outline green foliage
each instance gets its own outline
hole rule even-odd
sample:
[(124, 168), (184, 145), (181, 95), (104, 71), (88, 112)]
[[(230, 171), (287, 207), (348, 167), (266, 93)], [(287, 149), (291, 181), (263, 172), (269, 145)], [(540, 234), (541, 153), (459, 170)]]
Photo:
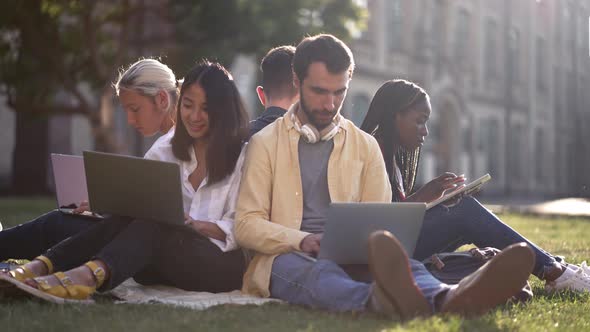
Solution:
[[(220, 306), (203, 311), (160, 305), (118, 305), (105, 298), (99, 299), (98, 304), (90, 306), (78, 306), (72, 305), (60, 306), (28, 300), (12, 300), (0, 299), (0, 326), (7, 331), (27, 331), (32, 330), (55, 331), (109, 331), (113, 330), (164, 331), (186, 330), (207, 331), (427, 331), (590, 331), (590, 321), (587, 317), (590, 310), (590, 293), (576, 294), (567, 292), (550, 295), (544, 292), (542, 282), (531, 276), (535, 298), (528, 304), (508, 305), (502, 306), (480, 317), (468, 319), (451, 315), (439, 315), (424, 319), (416, 319), (408, 322), (390, 321), (369, 313), (344, 313), (336, 314), (284, 304), (267, 304), (263, 306)], [(512, 214), (500, 216), (504, 221), (542, 247), (553, 253), (567, 255), (568, 261), (577, 263), (589, 257), (590, 240), (586, 236), (590, 231), (590, 220), (578, 218), (542, 218)], [(30, 219), (55, 205), (52, 199), (5, 199), (0, 199), (0, 216), (6, 226)]]
[(176, 23), (176, 43), (181, 49), (175, 54), (171, 54), (171, 62), (182, 68), (186, 68), (198, 58), (205, 57), (218, 60), (228, 64), (236, 53), (253, 53), (260, 57), (273, 47), (286, 44), (296, 45), (305, 35), (325, 32), (334, 34), (346, 41), (351, 39), (350, 26), (363, 26), (365, 15), (365, 11), (353, 1), (331, 0), (247, 0), (201, 1), (182, 0), (175, 1), (171, 11), (173, 19)]
[[(94, 1), (70, 0), (6, 0), (0, 2), (0, 86), (9, 97), (9, 106), (18, 111), (65, 112), (89, 114), (95, 110), (98, 97), (86, 98), (81, 85), (89, 86), (93, 92), (107, 87), (116, 75), (116, 69), (142, 56), (164, 56), (180, 76), (197, 60), (202, 57), (219, 60), (228, 64), (238, 52), (262, 54), (273, 46), (297, 43), (306, 33), (331, 32), (346, 40), (351, 38), (347, 26), (362, 24), (363, 12), (353, 1), (331, 0), (215, 0), (139, 1), (117, 0)], [(63, 96), (71, 96), (79, 108), (66, 107)]]
[[(201, 57), (219, 60), (227, 66), (238, 52), (261, 55), (273, 46), (297, 43), (303, 34), (321, 31), (334, 32), (345, 40), (350, 36), (343, 24), (354, 24), (362, 17), (361, 10), (349, 0), (103, 0), (2, 0), (0, 4), (0, 96), (6, 96), (6, 105), (17, 113), (12, 188), (13, 192), (38, 193), (46, 182), (46, 166), (38, 161), (46, 161), (48, 117), (54, 114), (80, 114), (88, 118), (94, 137), (94, 150), (119, 152), (112, 121), (112, 83), (116, 78), (118, 69), (142, 57), (161, 57), (181, 76)], [(20, 171), (30, 164), (38, 164), (39, 168), (30, 175)], [(35, 149), (25, 148), (32, 145), (36, 139)]]
[[(41, 3), (37, 1), (5, 1), (0, 3), (0, 77), (4, 86), (4, 90), (8, 93), (9, 102), (17, 103), (17, 96), (27, 96), (26, 101), (30, 104), (42, 104), (54, 91), (56, 77), (52, 75), (42, 75), (43, 72), (47, 73), (44, 67), (44, 61), (54, 58), (52, 45), (48, 42), (55, 37), (56, 27), (50, 16), (43, 12)], [(46, 8), (51, 13), (55, 12), (55, 8)], [(41, 53), (46, 54), (45, 58), (41, 58)], [(53, 67), (46, 67), (51, 71)]]
[[(132, 8), (124, 1), (106, 1), (99, 4), (93, 1), (37, 0), (10, 0), (0, 2), (0, 72), (0, 83), (8, 97), (9, 106), (17, 111), (52, 113), (67, 112), (84, 113), (88, 115), (93, 111), (94, 97), (87, 98), (80, 87), (87, 86), (96, 89), (105, 86), (113, 75), (118, 61), (130, 59), (124, 52), (128, 49), (115, 41), (125, 40), (125, 29), (132, 18)], [(66, 96), (73, 97), (74, 103), (66, 100)]]

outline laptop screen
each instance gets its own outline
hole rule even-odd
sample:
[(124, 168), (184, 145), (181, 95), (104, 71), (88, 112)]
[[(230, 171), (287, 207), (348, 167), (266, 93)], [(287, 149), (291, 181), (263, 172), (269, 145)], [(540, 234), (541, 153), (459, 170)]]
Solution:
[(77, 206), (80, 202), (88, 200), (88, 195), (83, 157), (79, 156), (56, 154), (51, 154), (51, 158), (54, 178), (56, 196), (57, 200), (58, 208), (69, 207), (73, 204)]

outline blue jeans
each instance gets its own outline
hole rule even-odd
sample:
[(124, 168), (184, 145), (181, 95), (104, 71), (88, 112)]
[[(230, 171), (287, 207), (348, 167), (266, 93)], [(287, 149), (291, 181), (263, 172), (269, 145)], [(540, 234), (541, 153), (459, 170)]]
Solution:
[(464, 197), (456, 206), (448, 208), (441, 205), (434, 207), (426, 212), (421, 232), (416, 247), (413, 258), (421, 261), (436, 253), (454, 251), (461, 246), (467, 244), (473, 244), (479, 247), (493, 247), (501, 249), (518, 242), (526, 242), (535, 252), (536, 259), (533, 274), (543, 280), (544, 267), (555, 263), (556, 259), (504, 223), (472, 197)]
[(26, 223), (4, 230), (0, 232), (0, 261), (11, 258), (18, 259), (26, 259), (30, 260), (45, 253), (46, 251), (65, 239), (81, 232), (89, 228), (97, 223), (97, 221), (89, 218), (65, 214), (57, 210), (54, 210)]
[[(271, 274), (270, 287), (271, 297), (276, 298), (295, 304), (333, 311), (363, 311), (367, 309), (367, 305), (371, 292), (371, 284), (353, 280), (339, 265), (328, 260), (320, 260), (313, 262), (293, 253), (289, 253), (278, 256), (274, 261)], [(410, 260), (411, 269), (417, 285), (433, 308), (435, 296), (449, 289), (449, 286), (434, 278), (426, 269), (423, 264), (414, 260)]]

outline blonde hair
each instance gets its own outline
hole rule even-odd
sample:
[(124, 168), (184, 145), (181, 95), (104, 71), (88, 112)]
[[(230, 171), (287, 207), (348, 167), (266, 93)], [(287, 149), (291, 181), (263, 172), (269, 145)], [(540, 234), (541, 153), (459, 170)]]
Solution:
[(125, 70), (119, 72), (119, 76), (114, 86), (117, 96), (119, 96), (121, 90), (131, 90), (148, 97), (155, 97), (161, 91), (167, 92), (168, 100), (168, 106), (166, 111), (170, 112), (175, 110), (175, 106), (178, 99), (179, 91), (178, 91), (176, 78), (172, 70), (166, 65), (155, 59), (141, 59), (132, 64)]

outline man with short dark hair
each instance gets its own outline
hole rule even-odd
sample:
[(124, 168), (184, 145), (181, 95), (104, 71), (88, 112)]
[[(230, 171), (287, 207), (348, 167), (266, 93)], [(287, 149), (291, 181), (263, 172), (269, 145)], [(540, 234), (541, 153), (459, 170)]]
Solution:
[(293, 82), (292, 60), (295, 52), (295, 47), (287, 45), (273, 48), (265, 55), (261, 62), (260, 67), (262, 74), (262, 85), (257, 87), (257, 94), (261, 103), (266, 108), (262, 115), (250, 123), (250, 137), (266, 126), (285, 114), (290, 106), (296, 102), (298, 98), (298, 91)]
[(388, 232), (374, 232), (369, 239), (369, 265), (374, 283), (353, 280), (339, 265), (327, 260), (313, 260), (319, 251), (330, 202), (391, 202), (391, 190), (381, 152), (375, 139), (341, 116), (340, 112), (354, 68), (354, 60), (349, 48), (340, 40), (328, 34), (305, 38), (297, 47), (293, 61), (295, 85), (299, 87), (300, 101), (292, 106), (287, 113), (252, 137), (248, 147), (237, 206), (234, 233), (241, 247), (253, 250), (255, 254), (244, 277), (243, 291), (253, 295), (278, 298), (290, 303), (336, 311), (353, 311), (371, 310), (391, 316), (400, 314), (404, 319), (439, 311), (473, 314), (486, 311), (517, 293), (527, 281), (533, 264), (533, 252), (523, 243), (508, 248), (456, 287), (443, 284), (432, 276), (421, 263), (409, 259), (398, 241)]

